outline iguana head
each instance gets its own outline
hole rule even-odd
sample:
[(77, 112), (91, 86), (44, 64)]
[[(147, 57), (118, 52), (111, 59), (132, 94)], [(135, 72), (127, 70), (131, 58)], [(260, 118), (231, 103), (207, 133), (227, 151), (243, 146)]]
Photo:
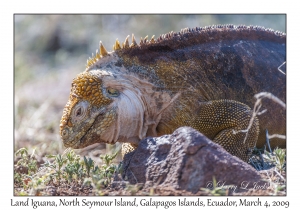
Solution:
[(87, 70), (77, 76), (72, 83), (69, 99), (63, 111), (63, 115), (60, 122), (60, 135), (66, 147), (76, 148), (82, 148), (95, 143), (109, 143), (113, 144), (117, 141), (124, 141), (129, 139), (133, 142), (137, 141), (145, 136), (145, 132), (143, 128), (144, 106), (141, 94), (132, 82), (124, 77), (120, 73), (118, 68), (110, 61), (115, 59), (113, 54), (107, 55), (106, 62), (110, 63), (110, 67), (101, 67)]
[[(87, 142), (84, 142), (84, 137), (90, 132), (101, 133), (101, 130), (110, 125), (113, 121), (115, 117), (114, 109), (110, 106), (113, 100), (111, 97), (117, 96), (118, 92), (115, 90), (111, 90), (103, 91), (102, 82), (97, 76), (89, 72), (85, 72), (80, 74), (73, 80), (70, 94), (69, 99), (64, 109), (63, 114), (60, 125), (60, 133), (64, 143), (68, 147), (73, 147), (75, 148), (84, 146)], [(99, 123), (99, 119), (103, 119), (101, 124), (97, 129), (94, 125)]]

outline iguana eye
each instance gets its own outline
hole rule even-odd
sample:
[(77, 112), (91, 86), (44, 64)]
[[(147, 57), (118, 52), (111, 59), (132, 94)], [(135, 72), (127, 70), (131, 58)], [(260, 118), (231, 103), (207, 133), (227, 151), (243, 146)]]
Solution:
[(81, 107), (79, 107), (76, 111), (76, 117), (80, 116), (82, 114)]
[(115, 89), (111, 88), (107, 88), (107, 93), (111, 96), (115, 97), (119, 96), (119, 91)]
[(74, 108), (74, 109), (72, 113), (72, 123), (76, 123), (82, 120), (87, 116), (87, 112), (88, 104), (85, 102), (79, 102)]

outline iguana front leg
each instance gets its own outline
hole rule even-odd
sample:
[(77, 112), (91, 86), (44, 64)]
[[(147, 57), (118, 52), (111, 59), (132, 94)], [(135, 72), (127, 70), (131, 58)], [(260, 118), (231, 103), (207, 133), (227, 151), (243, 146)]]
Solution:
[(123, 143), (122, 146), (121, 152), (122, 158), (128, 153), (132, 152), (133, 151), (137, 148), (137, 145), (129, 143)]
[[(184, 119), (184, 124), (179, 120), (177, 120), (178, 126), (172, 126), (175, 120), (176, 119), (183, 119), (183, 117), (173, 118), (173, 122), (168, 125), (164, 124), (160, 131), (165, 132), (165, 134), (171, 133), (179, 127), (188, 125), (198, 130), (216, 143), (222, 146), (227, 151), (233, 155), (238, 157), (246, 162), (248, 161), (251, 153), (256, 144), (259, 132), (258, 119), (254, 116), (251, 127), (247, 130), (251, 120), (253, 112), (251, 110), (247, 105), (233, 100), (214, 100), (216, 101), (205, 102), (201, 102), (200, 106), (195, 115), (189, 117), (189, 119)], [(123, 143), (122, 148), (122, 156), (134, 150), (138, 146), (128, 143)], [(183, 116), (180, 112), (178, 115)], [(174, 129), (170, 129), (171, 125)], [(163, 128), (166, 131), (162, 131)]]
[(242, 103), (236, 101), (230, 100), (217, 100), (215, 101), (205, 102), (201, 104), (198, 114), (198, 119), (194, 119), (194, 122), (197, 122), (194, 127), (216, 143), (220, 145), (227, 151), (233, 155), (238, 157), (246, 162), (248, 162), (251, 153), (256, 144), (258, 138), (259, 130), (259, 124), (258, 120), (255, 116), (249, 129), (248, 129), (252, 116), (252, 112), (250, 108), (246, 105)]

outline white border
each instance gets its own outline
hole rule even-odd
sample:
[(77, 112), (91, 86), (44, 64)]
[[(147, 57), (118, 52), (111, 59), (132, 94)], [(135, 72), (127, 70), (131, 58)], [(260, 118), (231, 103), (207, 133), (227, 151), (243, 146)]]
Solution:
[[(1, 110), (2, 114), (0, 127), (1, 133), (1, 150), (0, 155), (1, 166), (0, 205), (5, 209), (12, 208), (10, 199), (15, 199), (18, 197), (13, 197), (13, 159), (13, 96), (13, 14), (16, 13), (182, 13), (204, 13), (208, 14), (213, 13), (287, 13), (287, 19), (287, 103), (287, 118), (288, 122), (287, 133), (288, 148), (287, 197), (262, 197), (261, 199), (270, 201), (275, 200), (290, 200), (290, 209), (295, 209), (295, 206), (299, 206), (299, 180), (295, 177), (299, 175), (299, 147), (298, 143), (299, 115), (300, 100), (298, 100), (299, 92), (299, 69), (299, 20), (298, 5), (290, 2), (276, 1), (259, 1), (255, 0), (249, 1), (192, 1), (188, 0), (180, 1), (134, 1), (121, 3), (117, 1), (49, 1), (36, 1), (28, 0), (26, 1), (13, 1), (1, 4), (1, 13), (0, 23), (1, 31), (0, 35), (1, 47), (1, 83), (0, 81)], [(40, 198), (34, 197), (37, 200), (56, 200), (64, 198), (62, 197), (44, 197)], [(166, 197), (158, 196), (155, 200), (176, 200), (179, 198), (173, 197)], [(214, 200), (224, 200), (225, 198), (214, 197)], [(101, 199), (107, 199), (111, 200), (115, 197), (105, 197)], [(234, 200), (240, 199), (240, 197), (229, 197)], [(253, 201), (256, 197), (247, 197)], [(95, 208), (107, 209), (102, 207), (93, 207)], [(37, 209), (48, 209), (40, 207)], [(122, 209), (130, 209), (128, 208), (122, 207)], [(201, 197), (203, 200), (208, 198)], [(189, 198), (192, 200), (197, 198)], [(67, 207), (70, 209), (75, 207)], [(168, 209), (175, 209), (171, 207)]]

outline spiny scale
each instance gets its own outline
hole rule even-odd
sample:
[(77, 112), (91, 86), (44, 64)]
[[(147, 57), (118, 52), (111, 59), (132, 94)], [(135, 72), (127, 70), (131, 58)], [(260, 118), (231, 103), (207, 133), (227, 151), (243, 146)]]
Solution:
[(99, 45), (101, 46), (99, 46), (100, 50), (100, 55), (104, 57), (104, 56), (108, 55), (108, 53), (104, 46), (103, 45), (101, 41), (100, 41)]
[(129, 48), (129, 40), (128, 42), (129, 35), (128, 35), (125, 40), (124, 47), (125, 48)]
[(147, 43), (148, 41), (148, 34), (144, 39), (144, 43)]
[[(109, 53), (104, 46), (100, 40), (99, 47), (100, 52), (99, 53), (97, 49), (96, 51), (96, 55), (92, 54), (92, 58), (89, 58), (87, 61), (87, 63), (86, 68), (87, 68), (94, 64), (103, 57), (104, 57), (110, 54)], [(134, 34), (132, 34), (132, 44), (129, 44), (129, 35), (127, 36), (124, 43), (122, 43), (122, 48), (120, 44), (120, 43), (117, 38), (115, 42), (115, 43), (113, 46), (113, 51), (119, 50), (120, 49), (124, 49), (131, 48), (137, 46), (138, 46), (135, 39)], [(155, 41), (153, 35), (151, 42), (152, 43), (156, 42)], [(144, 40), (147, 39), (148, 36), (146, 36)]]
[(155, 43), (155, 40), (154, 39), (155, 35), (153, 35), (150, 41), (151, 43)]
[(113, 47), (114, 52), (115, 51), (119, 49), (121, 49), (120, 43), (117, 38), (114, 46)]
[(132, 44), (129, 46), (132, 47), (137, 46), (137, 44), (133, 33), (132, 35)]
[(99, 60), (101, 57), (100, 52), (99, 54), (97, 49), (96, 52), (96, 58)]

